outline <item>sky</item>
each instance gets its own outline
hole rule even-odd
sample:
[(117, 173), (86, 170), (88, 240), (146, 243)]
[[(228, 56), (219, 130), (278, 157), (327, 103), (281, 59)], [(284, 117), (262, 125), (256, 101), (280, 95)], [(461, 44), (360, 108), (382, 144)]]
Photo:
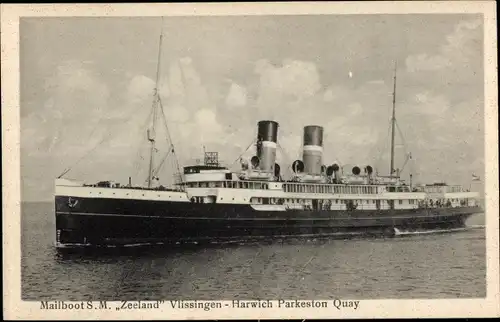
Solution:
[[(111, 179), (126, 184), (130, 175), (134, 183), (143, 184), (147, 176), (149, 147), (146, 132), (152, 105), (158, 59), (159, 35), (163, 32), (159, 85), (159, 90), (171, 139), (167, 140), (162, 121), (158, 123), (157, 165), (172, 142), (180, 166), (190, 165), (203, 158), (203, 149), (219, 152), (219, 160), (229, 167), (241, 156), (250, 158), (255, 152), (254, 148), (247, 149), (256, 136), (256, 125), (259, 120), (273, 119), (279, 123), (277, 159), (285, 173), (292, 161), (300, 157), (303, 126), (319, 125), (324, 127), (324, 164), (340, 163), (348, 173), (354, 165), (372, 165), (384, 176), (389, 170), (389, 130), (395, 63), (397, 72), (396, 95), (396, 167), (401, 169), (409, 152), (412, 156), (401, 175), (406, 179), (411, 172), (416, 183), (442, 182), (469, 186), (472, 172), (484, 178), (484, 120), (483, 21), (481, 15), (437, 14), (378, 15), (226, 16), (99, 18), (22, 18), (20, 25), (21, 127), (21, 165), (22, 201), (49, 200), (53, 198), (54, 179), (70, 166), (66, 178), (92, 182)], [(160, 181), (169, 183), (175, 170), (174, 158), (170, 156), (159, 174)]]

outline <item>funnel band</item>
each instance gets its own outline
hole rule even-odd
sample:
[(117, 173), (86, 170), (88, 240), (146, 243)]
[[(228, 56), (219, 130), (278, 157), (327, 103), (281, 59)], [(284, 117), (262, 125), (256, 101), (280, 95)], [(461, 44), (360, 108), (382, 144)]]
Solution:
[(262, 144), (263, 147), (275, 148), (277, 147), (277, 143), (270, 141), (263, 141)]
[(323, 147), (316, 145), (306, 145), (303, 147), (303, 151), (312, 151), (323, 152)]

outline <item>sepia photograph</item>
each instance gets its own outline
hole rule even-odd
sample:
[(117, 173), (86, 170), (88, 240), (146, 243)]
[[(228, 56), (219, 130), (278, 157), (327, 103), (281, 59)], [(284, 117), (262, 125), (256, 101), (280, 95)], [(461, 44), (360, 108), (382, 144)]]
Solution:
[[(326, 13), (292, 13), (173, 14), (159, 10), (153, 15), (32, 15), (18, 18), (18, 190), (18, 219), (19, 249), (20, 301), (30, 303), (37, 312), (80, 311), (111, 313), (165, 309), (193, 318), (203, 313), (234, 317), (256, 310), (257, 317), (284, 317), (292, 309), (322, 310), (323, 316), (360, 314), (365, 300), (485, 300), (492, 295), (487, 282), (492, 270), (488, 263), (488, 238), (494, 238), (498, 270), (498, 183), (488, 191), (486, 178), (497, 172), (498, 150), (497, 125), (487, 131), (488, 114), (496, 119), (497, 108), (488, 96), (485, 16), (482, 12), (432, 13), (345, 13), (331, 10)], [(488, 225), (496, 227), (491, 236)]]

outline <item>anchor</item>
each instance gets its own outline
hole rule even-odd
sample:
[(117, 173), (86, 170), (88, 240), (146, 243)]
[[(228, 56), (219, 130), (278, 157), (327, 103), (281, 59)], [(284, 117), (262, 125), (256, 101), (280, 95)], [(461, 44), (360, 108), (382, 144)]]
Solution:
[(68, 205), (70, 208), (74, 208), (78, 203), (78, 200), (73, 200), (72, 197), (69, 197), (68, 200)]

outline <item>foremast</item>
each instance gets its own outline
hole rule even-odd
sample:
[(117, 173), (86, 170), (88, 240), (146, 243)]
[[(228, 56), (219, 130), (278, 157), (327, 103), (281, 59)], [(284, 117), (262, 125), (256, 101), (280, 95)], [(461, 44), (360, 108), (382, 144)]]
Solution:
[[(163, 108), (159, 91), (160, 76), (161, 70), (161, 64), (163, 36), (163, 17), (162, 19), (162, 26), (159, 39), (158, 57), (156, 75), (155, 85), (153, 93), (152, 116), (152, 121), (151, 126), (147, 131), (148, 140), (150, 141), (150, 150), (149, 165), (147, 183), (148, 188), (151, 188), (154, 180), (159, 178), (157, 176), (165, 161), (169, 154), (173, 153), (177, 174), (180, 179), (177, 184), (181, 183), (182, 187), (182, 175), (181, 175), (179, 163), (175, 154), (174, 146), (170, 135), (166, 118)], [(156, 141), (156, 124), (158, 116), (162, 117), (166, 133), (167, 139), (170, 144), (169, 149), (157, 167), (155, 167), (155, 153), (157, 152)]]
[(154, 92), (152, 112), (152, 125), (150, 129), (148, 129), (148, 139), (151, 143), (148, 176), (148, 188), (150, 188), (152, 184), (154, 177), (154, 158), (156, 146), (155, 138), (157, 112), (159, 104), (159, 95), (158, 91), (159, 85), (159, 78), (161, 62), (162, 43), (163, 35), (163, 27), (162, 29), (159, 41), (159, 45), (157, 67), (156, 78)]

